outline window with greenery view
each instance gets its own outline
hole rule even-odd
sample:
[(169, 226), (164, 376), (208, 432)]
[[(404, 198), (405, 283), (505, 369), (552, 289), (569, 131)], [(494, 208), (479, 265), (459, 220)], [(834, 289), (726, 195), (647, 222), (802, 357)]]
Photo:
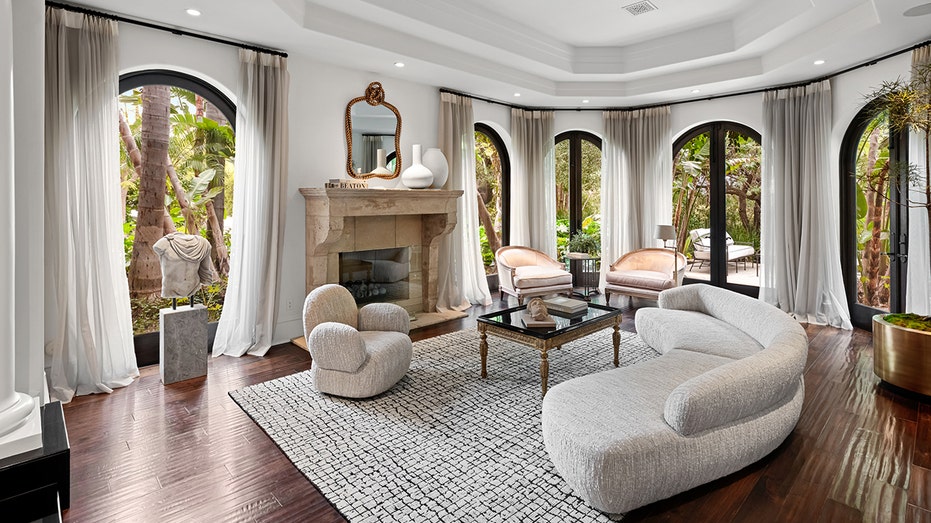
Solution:
[(871, 120), (858, 141), (856, 153), (856, 223), (857, 303), (884, 310), (890, 310), (890, 267), (889, 258), (883, 254), (889, 251), (890, 216), (893, 205), (889, 198), (890, 184), (889, 130), (888, 115), (880, 114)]
[(569, 237), (584, 236), (596, 241), (600, 247), (601, 187), (601, 142), (598, 137), (586, 132), (578, 131), (569, 131), (556, 137), (555, 151), (557, 252), (565, 254)]
[(200, 96), (186, 89), (164, 85), (146, 85), (123, 93), (119, 97), (119, 137), (121, 148), (121, 180), (124, 215), (124, 247), (131, 298), (134, 333), (139, 334), (158, 330), (158, 309), (170, 306), (170, 300), (161, 298), (161, 269), (152, 245), (164, 235), (175, 231), (201, 235), (211, 242), (213, 260), (221, 281), (207, 287), (196, 299), (205, 301), (210, 321), (217, 321), (222, 307), (229, 268), (229, 228), (231, 219), (234, 148), (234, 132), (229, 122), (217, 108)]
[(506, 201), (508, 172), (507, 155), (500, 137), (488, 126), (477, 123), (475, 134), (475, 150), (476, 180), (478, 196), (479, 226), (479, 233), (483, 262), (486, 274), (493, 274), (497, 272), (494, 254), (502, 245), (506, 245), (507, 212)]

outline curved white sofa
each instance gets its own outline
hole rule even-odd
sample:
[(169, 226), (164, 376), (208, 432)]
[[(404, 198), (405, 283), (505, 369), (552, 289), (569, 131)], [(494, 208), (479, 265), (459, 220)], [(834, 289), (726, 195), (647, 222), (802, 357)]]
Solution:
[(659, 296), (659, 308), (638, 309), (635, 326), (642, 339), (662, 356), (634, 365), (569, 380), (552, 388), (543, 399), (542, 426), (545, 446), (558, 472), (579, 496), (596, 509), (609, 513), (621, 513), (674, 495), (744, 468), (775, 450), (793, 430), (800, 415), (804, 394), (802, 375), (807, 360), (807, 337), (801, 326), (785, 313), (761, 301), (708, 285), (696, 284), (663, 291)]

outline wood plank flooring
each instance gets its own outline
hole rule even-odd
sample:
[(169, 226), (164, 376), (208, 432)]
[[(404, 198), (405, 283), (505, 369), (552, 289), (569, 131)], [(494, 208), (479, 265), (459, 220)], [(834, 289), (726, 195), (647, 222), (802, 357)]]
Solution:
[[(229, 391), (310, 368), (308, 353), (290, 344), (275, 346), (266, 357), (211, 358), (207, 377), (163, 387), (156, 366), (144, 368), (136, 382), (111, 394), (79, 397), (64, 408), (71, 445), (71, 508), (63, 513), (63, 521), (284, 521), (335, 522), (345, 520), (228, 396)], [(739, 472), (680, 495), (631, 512), (624, 521), (752, 521), (898, 521), (931, 523), (931, 400), (885, 387), (872, 372), (871, 334), (863, 331), (847, 331), (808, 325), (809, 355), (805, 376), (806, 397), (799, 425), (784, 444), (771, 455)], [(473, 308), (469, 317), (412, 332), (416, 340), (475, 326), (475, 316), (504, 305), (498, 302), (487, 308)], [(623, 329), (633, 331), (634, 309), (625, 312)]]

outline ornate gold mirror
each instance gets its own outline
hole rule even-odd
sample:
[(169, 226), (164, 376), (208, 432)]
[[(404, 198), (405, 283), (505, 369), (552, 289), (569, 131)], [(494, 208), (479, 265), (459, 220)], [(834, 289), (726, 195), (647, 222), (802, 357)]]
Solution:
[(401, 171), (400, 137), (401, 131), (401, 117), (396, 107), (386, 101), (384, 90), (379, 82), (372, 82), (367, 87), (363, 96), (352, 99), (347, 106), (345, 114), (345, 129), (347, 144), (347, 173), (354, 178), (365, 179), (373, 177), (391, 179), (398, 177)]

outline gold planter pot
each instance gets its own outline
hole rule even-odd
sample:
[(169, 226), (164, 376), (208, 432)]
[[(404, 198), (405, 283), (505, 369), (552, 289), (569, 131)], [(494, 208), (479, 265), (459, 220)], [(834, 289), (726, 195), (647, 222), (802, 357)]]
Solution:
[(904, 389), (931, 396), (931, 333), (898, 326), (886, 322), (881, 314), (872, 316), (874, 361), (874, 373), (884, 381)]

